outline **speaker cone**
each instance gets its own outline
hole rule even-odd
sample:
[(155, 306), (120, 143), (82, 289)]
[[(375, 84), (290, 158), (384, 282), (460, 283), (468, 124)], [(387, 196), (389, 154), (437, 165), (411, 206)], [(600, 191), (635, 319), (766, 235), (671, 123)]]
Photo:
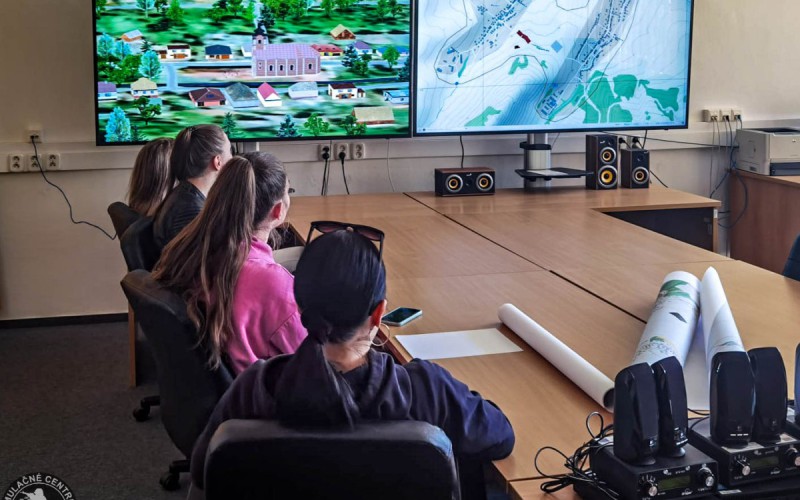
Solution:
[(601, 187), (606, 188), (611, 188), (617, 185), (617, 172), (615, 168), (611, 166), (603, 166), (598, 172), (598, 183)]
[(646, 168), (638, 167), (634, 169), (632, 174), (633, 180), (638, 184), (646, 184), (649, 180), (649, 172)]
[(615, 150), (611, 147), (607, 147), (602, 149), (600, 153), (600, 157), (603, 162), (609, 164), (615, 162), (617, 154)]
[(460, 191), (463, 187), (463, 179), (459, 175), (453, 174), (446, 178), (446, 182), (445, 182), (448, 192), (452, 193), (456, 193)]
[(494, 181), (490, 175), (485, 173), (481, 173), (477, 178), (476, 185), (479, 191), (484, 192), (491, 190)]

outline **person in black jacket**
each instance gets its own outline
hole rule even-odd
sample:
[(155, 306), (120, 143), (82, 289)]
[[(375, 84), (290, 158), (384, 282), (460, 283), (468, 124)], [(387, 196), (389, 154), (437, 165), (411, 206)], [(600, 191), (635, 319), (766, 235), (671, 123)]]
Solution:
[(200, 125), (186, 128), (179, 133), (175, 140), (170, 159), (171, 183), (174, 187), (161, 204), (156, 214), (153, 229), (154, 240), (160, 251), (185, 227), (201, 212), (207, 195), (222, 168), (232, 157), (231, 144), (227, 136), (221, 128), (215, 125)]
[[(303, 323), (309, 334), (296, 353), (258, 361), (238, 376), (215, 409), (207, 426), (195, 445), (191, 460), (192, 498), (202, 498), (204, 466), (209, 441), (221, 423), (230, 419), (278, 419), (286, 426), (350, 427), (360, 420), (420, 420), (442, 428), (451, 441), (456, 457), (474, 463), (501, 459), (511, 454), (515, 439), (512, 427), (501, 410), (459, 381), (437, 364), (416, 359), (401, 367), (390, 355), (371, 349), (386, 309), (386, 289), (385, 270), (378, 250), (368, 239), (350, 228), (327, 232), (311, 242), (302, 254), (295, 275), (294, 292)], [(359, 231), (372, 229), (358, 226)]]

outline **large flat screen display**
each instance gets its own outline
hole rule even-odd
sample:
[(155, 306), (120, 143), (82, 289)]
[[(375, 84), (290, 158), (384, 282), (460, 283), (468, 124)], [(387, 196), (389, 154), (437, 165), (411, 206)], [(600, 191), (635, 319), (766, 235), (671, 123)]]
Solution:
[(411, 6), (408, 0), (380, 0), (367, 2), (348, 0), (95, 0), (95, 63), (97, 144), (136, 144), (162, 136), (174, 136), (185, 126), (207, 123), (219, 124), (233, 140), (253, 140), (322, 138), (359, 135), (373, 137), (409, 136), (410, 132), (410, 38)]
[(521, 132), (576, 131), (623, 129), (678, 128), (687, 126), (693, 5), (691, 0), (419, 0), (417, 5), (416, 88), (415, 133), (422, 135)]

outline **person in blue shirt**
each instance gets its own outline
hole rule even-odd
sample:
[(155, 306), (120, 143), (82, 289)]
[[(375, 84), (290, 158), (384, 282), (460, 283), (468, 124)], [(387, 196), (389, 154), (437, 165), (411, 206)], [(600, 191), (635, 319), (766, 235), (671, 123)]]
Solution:
[(206, 428), (196, 443), (191, 460), (192, 498), (201, 498), (205, 458), (210, 439), (220, 424), (228, 419), (277, 419), (287, 426), (350, 427), (360, 420), (415, 420), (427, 422), (442, 428), (451, 441), (456, 458), (474, 463), (502, 459), (511, 453), (515, 442), (514, 432), (507, 418), (497, 406), (474, 392), (439, 365), (418, 359), (401, 366), (388, 354), (376, 351), (372, 346), (386, 309), (386, 275), (380, 252), (365, 234), (373, 228), (342, 225), (340, 229), (330, 228), (306, 247), (296, 268), (294, 290), (302, 321), (309, 334), (295, 353), (258, 361), (238, 376), (215, 409)]

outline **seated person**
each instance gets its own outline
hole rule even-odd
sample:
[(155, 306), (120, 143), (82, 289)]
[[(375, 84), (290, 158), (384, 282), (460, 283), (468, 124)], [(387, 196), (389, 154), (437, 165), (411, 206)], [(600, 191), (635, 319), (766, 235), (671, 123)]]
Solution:
[(153, 228), (155, 244), (161, 250), (186, 226), (200, 213), (210, 189), (219, 175), (221, 169), (232, 156), (230, 141), (221, 128), (215, 125), (200, 125), (186, 128), (179, 133), (175, 141), (170, 159), (170, 170), (174, 187), (159, 208), (156, 215)]
[(187, 303), (188, 314), (201, 333), (201, 341), (210, 353), (209, 366), (218, 367), (224, 358), (235, 373), (240, 373), (258, 359), (294, 352), (306, 336), (293, 295), (293, 276), (284, 268), (275, 262), (268, 241), (275, 228), (283, 223), (290, 205), (288, 180), (282, 164), (272, 155), (265, 153), (247, 153), (228, 162), (210, 192), (208, 199), (199, 216), (186, 227), (164, 250), (153, 272), (153, 277), (167, 287), (180, 293)]
[(230, 419), (278, 419), (287, 425), (328, 427), (350, 425), (359, 420), (420, 420), (439, 426), (450, 438), (456, 458), (482, 462), (504, 458), (511, 453), (515, 439), (512, 427), (501, 410), (459, 381), (439, 365), (416, 359), (405, 365), (397, 364), (390, 355), (370, 349), (386, 309), (385, 271), (378, 249), (364, 236), (351, 230), (339, 229), (325, 234), (310, 242), (301, 257), (295, 273), (295, 297), (309, 335), (295, 354), (257, 362), (238, 377), (217, 405), (206, 428), (195, 445), (191, 461), (192, 491), (189, 498), (202, 498), (205, 459), (209, 441), (221, 423)]
[(129, 184), (128, 194), (127, 198), (129, 207), (142, 216), (154, 216), (158, 208), (172, 187), (169, 163), (174, 140), (167, 138), (159, 138), (145, 144), (139, 152), (135, 161)]

